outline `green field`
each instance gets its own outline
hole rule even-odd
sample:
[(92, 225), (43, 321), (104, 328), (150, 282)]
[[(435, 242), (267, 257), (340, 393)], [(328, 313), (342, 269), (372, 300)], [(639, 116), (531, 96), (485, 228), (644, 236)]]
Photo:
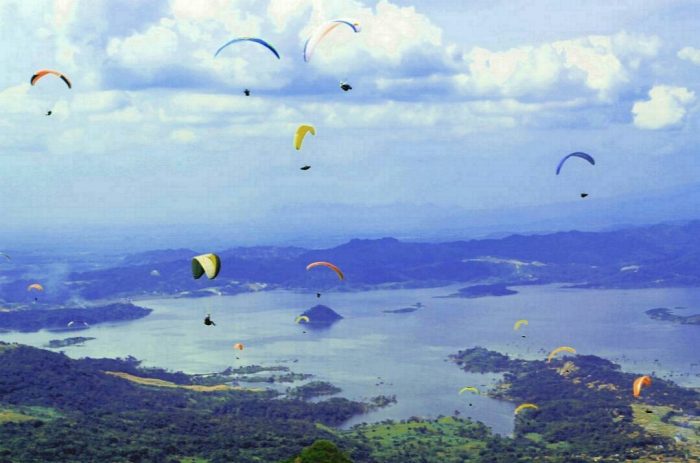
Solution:
[(350, 437), (366, 440), (371, 448), (373, 457), (380, 461), (410, 461), (453, 463), (473, 461), (478, 462), (480, 452), (486, 445), (483, 438), (490, 433), (483, 425), (448, 417), (434, 421), (426, 422), (411, 421), (398, 423), (365, 425), (354, 429)]

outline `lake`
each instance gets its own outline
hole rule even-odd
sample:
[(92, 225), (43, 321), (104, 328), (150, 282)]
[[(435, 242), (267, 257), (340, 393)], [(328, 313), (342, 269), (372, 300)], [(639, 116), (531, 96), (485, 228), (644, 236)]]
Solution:
[[(689, 307), (679, 314), (698, 313), (700, 289), (588, 290), (564, 289), (554, 285), (515, 287), (519, 295), (473, 299), (437, 298), (457, 291), (464, 284), (440, 288), (383, 290), (354, 293), (328, 292), (319, 299), (313, 294), (276, 291), (195, 299), (154, 299), (137, 302), (155, 311), (148, 317), (131, 322), (98, 325), (76, 335), (97, 337), (83, 346), (72, 346), (62, 349), (70, 357), (137, 357), (146, 365), (194, 373), (218, 372), (228, 367), (255, 364), (288, 366), (295, 372), (315, 374), (314, 379), (330, 381), (343, 389), (342, 396), (357, 400), (382, 394), (397, 396), (398, 404), (352, 419), (346, 426), (362, 422), (453, 414), (456, 409), (464, 416), (482, 421), (500, 434), (510, 434), (513, 428), (513, 404), (467, 393), (458, 395), (459, 388), (472, 384), (482, 389), (498, 379), (498, 375), (467, 374), (446, 359), (448, 355), (465, 348), (481, 346), (526, 359), (544, 358), (553, 347), (570, 344), (580, 353), (597, 355), (620, 363), (626, 371), (666, 375), (683, 386), (700, 386), (697, 351), (700, 326), (685, 326), (650, 319), (643, 311), (657, 307)], [(326, 330), (314, 330), (294, 323), (295, 316), (319, 302), (329, 306), (346, 318)], [(70, 336), (64, 333), (5, 333), (1, 339), (42, 347), (48, 340)], [(413, 313), (392, 314), (381, 311), (407, 307), (419, 302), (425, 306)], [(513, 323), (519, 318), (529, 319), (529, 325), (513, 332)], [(205, 326), (201, 320), (210, 312), (217, 326)], [(242, 353), (231, 348), (236, 341), (246, 346)]]

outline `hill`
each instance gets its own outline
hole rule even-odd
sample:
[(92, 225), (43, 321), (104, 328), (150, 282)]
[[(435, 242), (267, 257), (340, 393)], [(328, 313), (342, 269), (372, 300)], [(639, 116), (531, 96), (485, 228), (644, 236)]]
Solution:
[[(266, 247), (236, 248), (217, 252), (222, 260), (222, 271), (216, 280), (192, 280), (189, 260), (196, 252), (182, 249), (149, 252), (125, 257), (117, 266), (70, 273), (60, 291), (48, 288), (42, 298), (47, 301), (61, 301), (77, 296), (88, 299), (96, 299), (143, 295), (176, 295), (188, 297), (216, 294), (230, 294), (276, 288), (315, 291), (331, 289), (353, 291), (379, 287), (415, 287), (440, 286), (457, 282), (477, 282), (508, 285), (565, 283), (584, 288), (638, 288), (700, 285), (700, 220), (684, 224), (658, 225), (603, 232), (566, 232), (538, 235), (513, 235), (502, 238), (438, 243), (402, 242), (393, 238), (370, 240), (355, 239), (334, 248), (314, 250), (291, 247)], [(19, 278), (3, 285), (2, 294), (5, 301), (29, 301), (26, 287), (29, 280)], [(305, 271), (307, 263), (320, 260), (331, 261), (343, 269), (346, 279), (340, 282), (333, 273), (321, 270)]]

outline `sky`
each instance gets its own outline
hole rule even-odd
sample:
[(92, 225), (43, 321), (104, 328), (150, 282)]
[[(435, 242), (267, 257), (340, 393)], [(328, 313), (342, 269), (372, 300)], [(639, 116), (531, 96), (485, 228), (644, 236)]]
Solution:
[[(698, 141), (700, 130), (700, 6), (696, 1), (426, 0), (160, 0), (149, 1), (7, 0), (0, 3), (0, 64), (0, 134), (4, 145), (0, 209), (4, 224), (0, 239), (17, 244), (26, 237), (68, 240), (77, 246), (90, 240), (128, 247), (138, 240), (148, 247), (195, 244), (329, 243), (353, 237), (392, 235), (407, 239), (454, 239), (499, 232), (611, 227), (621, 224), (690, 219), (700, 196)], [(320, 24), (339, 17), (361, 24), (360, 33), (339, 26), (323, 40), (308, 63), (301, 57), (305, 40)], [(262, 37), (277, 48), (282, 58), (251, 42), (232, 45), (215, 58), (214, 53), (225, 41), (242, 36)], [(553, 173), (559, 159), (571, 151), (584, 151), (596, 157), (595, 167), (575, 158), (558, 177)], [(72, 90), (50, 75), (31, 87), (29, 77), (42, 68), (58, 69), (70, 77)], [(307, 138), (301, 151), (292, 148), (293, 131), (302, 123), (314, 124), (317, 134)], [(339, 81), (350, 81), (353, 91), (339, 90)]]

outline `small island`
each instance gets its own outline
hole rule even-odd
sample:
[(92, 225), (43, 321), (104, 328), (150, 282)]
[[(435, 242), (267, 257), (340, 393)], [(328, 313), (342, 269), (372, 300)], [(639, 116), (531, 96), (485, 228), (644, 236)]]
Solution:
[(307, 400), (318, 397), (334, 395), (342, 391), (340, 388), (330, 383), (322, 381), (313, 381), (306, 384), (293, 388), (288, 391), (288, 396), (292, 398), (298, 398), (303, 400)]
[(406, 313), (410, 313), (414, 312), (423, 307), (424, 307), (422, 303), (418, 302), (412, 306), (404, 308), (397, 309), (391, 310), (383, 310), (383, 313), (401, 314)]
[(491, 296), (495, 296), (499, 297), (517, 294), (518, 292), (509, 288), (504, 284), (490, 284), (486, 285), (476, 285), (460, 289), (458, 292), (447, 296), (439, 296), (437, 297), (458, 298), (477, 298)]
[(672, 309), (666, 308), (655, 308), (646, 311), (645, 313), (651, 318), (657, 320), (673, 322), (675, 323), (689, 325), (700, 325), (700, 314), (696, 314), (687, 316), (681, 316), (673, 313)]
[(58, 339), (50, 340), (46, 347), (51, 348), (61, 348), (76, 345), (81, 345), (88, 341), (97, 339), (93, 337), (70, 337), (63, 339)]
[(417, 311), (418, 309), (414, 307), (406, 307), (408, 308), (404, 308), (392, 310), (383, 310), (383, 313), (401, 314), (404, 313), (411, 313)]
[(327, 327), (344, 318), (332, 309), (324, 305), (319, 304), (303, 312), (302, 316), (308, 317), (309, 321), (302, 321), (301, 323), (312, 328), (317, 327), (324, 328), (322, 327)]

